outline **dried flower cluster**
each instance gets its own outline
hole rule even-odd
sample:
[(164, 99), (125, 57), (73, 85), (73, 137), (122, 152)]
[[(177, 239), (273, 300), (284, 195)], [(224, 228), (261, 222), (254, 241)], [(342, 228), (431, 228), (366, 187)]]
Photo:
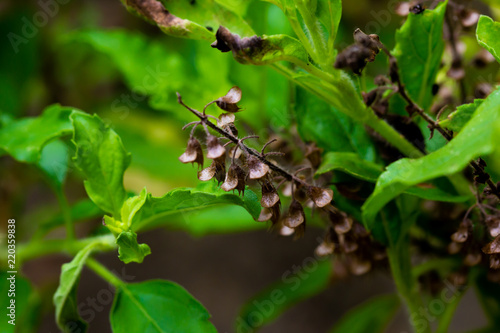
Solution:
[[(328, 220), (324, 241), (317, 248), (315, 253), (319, 256), (338, 255), (345, 260), (341, 262), (347, 272), (357, 275), (361, 275), (371, 270), (374, 261), (379, 261), (385, 258), (385, 251), (381, 246), (374, 243), (366, 229), (359, 223), (354, 221), (350, 216), (333, 206), (333, 193), (331, 189), (313, 185), (304, 176), (297, 176), (304, 170), (316, 170), (321, 162), (321, 150), (313, 144), (306, 145), (304, 155), (308, 162), (309, 166), (290, 173), (278, 165), (276, 161), (270, 159), (271, 156), (283, 156), (283, 152), (264, 152), (269, 145), (279, 140), (270, 140), (258, 151), (245, 145), (245, 140), (259, 138), (255, 135), (238, 138), (238, 131), (235, 125), (235, 113), (241, 110), (237, 104), (241, 99), (241, 90), (234, 86), (226, 95), (207, 104), (202, 113), (184, 104), (179, 94), (178, 102), (201, 120), (187, 124), (184, 128), (193, 125), (186, 151), (179, 158), (182, 163), (196, 163), (199, 167), (198, 178), (204, 182), (215, 178), (225, 192), (237, 190), (239, 194), (243, 194), (248, 183), (258, 184), (261, 189), (261, 211), (258, 221), (271, 221), (273, 228), (278, 230), (280, 234), (285, 236), (292, 235), (299, 237), (305, 232), (306, 220), (305, 207), (317, 208)], [(203, 168), (204, 156), (202, 145), (195, 137), (195, 129), (201, 125), (204, 129), (206, 156), (211, 162), (208, 167)], [(224, 111), (218, 118), (206, 114), (206, 109), (210, 104), (215, 104)], [(286, 211), (282, 213), (282, 197), (291, 197), (283, 201), (290, 202)], [(208, 129), (215, 131), (220, 137), (215, 136)], [(280, 195), (277, 189), (283, 187)]]
[[(488, 264), (491, 270), (490, 276), (500, 277), (500, 210), (493, 206), (497, 198), (491, 195), (477, 193), (477, 202), (467, 210), (463, 220), (460, 224), (457, 231), (451, 235), (451, 242), (448, 247), (448, 252), (451, 254), (461, 253), (465, 255), (463, 263), (467, 266), (475, 266), (482, 262), (486, 254), (488, 258)], [(475, 208), (477, 208), (479, 223), (474, 224), (469, 217)], [(496, 281), (500, 281), (500, 279), (495, 279)]]
[[(277, 140), (271, 140), (263, 146), (260, 152), (246, 145), (245, 141), (249, 139), (258, 138), (257, 136), (238, 137), (238, 131), (234, 123), (235, 119), (235, 113), (241, 110), (237, 104), (241, 99), (241, 90), (237, 87), (232, 87), (226, 95), (207, 104), (202, 112), (192, 109), (183, 103), (179, 94), (178, 98), (179, 103), (198, 116), (201, 120), (187, 124), (184, 128), (193, 126), (186, 150), (179, 158), (182, 163), (196, 163), (201, 169), (198, 173), (198, 178), (204, 182), (215, 178), (225, 192), (237, 190), (239, 194), (244, 194), (246, 184), (252, 181), (260, 185), (262, 194), (261, 199), (262, 210), (258, 221), (271, 221), (273, 226), (279, 227), (282, 234), (294, 234), (298, 236), (302, 235), (305, 229), (306, 219), (302, 203), (309, 203), (318, 208), (324, 208), (331, 205), (333, 198), (333, 191), (309, 184), (302, 178), (290, 173), (278, 166), (276, 162), (269, 159), (269, 157), (283, 155), (279, 152), (265, 152), (266, 148)], [(279, 187), (287, 182), (292, 186), (292, 199), (286, 214), (281, 214), (281, 202), (275, 181), (280, 181)], [(194, 135), (198, 125), (204, 126), (205, 134), (206, 158), (212, 161), (208, 167), (203, 168), (204, 157), (202, 145)], [(206, 114), (207, 107), (214, 103), (224, 111), (218, 118)], [(318, 150), (313, 149), (305, 154), (319, 165)], [(209, 128), (222, 136), (218, 137), (210, 133)], [(209, 120), (211, 117), (216, 123)], [(224, 145), (223, 140), (227, 141)]]
[(349, 68), (356, 74), (360, 75), (362, 71), (368, 62), (373, 62), (380, 50), (379, 43), (379, 38), (376, 34), (367, 35), (357, 28), (354, 32), (354, 38), (355, 42), (340, 53), (338, 55), (334, 64), (334, 67), (338, 69), (344, 69)]
[[(382, 75), (375, 78), (375, 83), (377, 87), (370, 91), (362, 93), (365, 104), (373, 109), (378, 116), (386, 120), (419, 148), (425, 154), (423, 138), (419, 129), (413, 130), (414, 124), (410, 119), (417, 114), (426, 121), (431, 132), (431, 138), (435, 131), (439, 132), (448, 142), (453, 139), (454, 133), (442, 127), (418, 105), (414, 102), (407, 92), (400, 78), (397, 60), (380, 40), (377, 35), (367, 35), (357, 28), (353, 35), (355, 43), (340, 53), (334, 65), (335, 68), (349, 69), (354, 73), (359, 75), (366, 65), (374, 59), (381, 49), (387, 56), (389, 60), (389, 72), (387, 76)], [(500, 198), (500, 183), (495, 184), (489, 174), (485, 171), (486, 163), (481, 159), (470, 162), (475, 188), (480, 184), (487, 184), (482, 194), (477, 193), (477, 203), (468, 210), (458, 228), (451, 236), (452, 241), (448, 246), (448, 253), (453, 254), (460, 254), (464, 257), (462, 271), (482, 263), (486, 264), (485, 255), (488, 255), (491, 276), (496, 277), (495, 281), (500, 281), (500, 211), (494, 207)], [(452, 9), (446, 13), (446, 24), (452, 59), (447, 76), (461, 83), (465, 76), (465, 70), (462, 62), (463, 52), (457, 44), (457, 37), (460, 31), (468, 29), (476, 24), (479, 17), (478, 13), (459, 4), (451, 3)], [(345, 253), (349, 246), (342, 244), (343, 240), (338, 232), (329, 231), (324, 243), (318, 248), (318, 252), (333, 252), (333, 248), (340, 249)], [(389, 105), (388, 101), (395, 94), (399, 94), (407, 104), (406, 110), (409, 117), (389, 114), (388, 109)], [(416, 2), (409, 1), (398, 5), (396, 12), (403, 16), (420, 14), (426, 9)], [(433, 89), (434, 94), (440, 94), (442, 104), (435, 105), (433, 109), (439, 119), (441, 113), (447, 105), (455, 102), (449, 93), (445, 97), (445, 90), (436, 85)], [(481, 68), (494, 60), (483, 50), (474, 58), (472, 65)], [(473, 208), (477, 208), (479, 212), (479, 223), (475, 223), (468, 217)], [(493, 89), (485, 86), (480, 94), (476, 93), (476, 97), (483, 98)], [(466, 97), (465, 91), (461, 91), (463, 104)], [(415, 136), (413, 132), (420, 135)]]
[(339, 265), (346, 266), (342, 269), (349, 272), (354, 275), (361, 275), (370, 271), (377, 262), (382, 262), (386, 257), (385, 249), (379, 244), (374, 242), (368, 231), (359, 223), (355, 221), (345, 213), (334, 209), (328, 212), (329, 225), (323, 241), (315, 250), (317, 256), (322, 256), (335, 254), (339, 257), (344, 258), (344, 262), (340, 262)]

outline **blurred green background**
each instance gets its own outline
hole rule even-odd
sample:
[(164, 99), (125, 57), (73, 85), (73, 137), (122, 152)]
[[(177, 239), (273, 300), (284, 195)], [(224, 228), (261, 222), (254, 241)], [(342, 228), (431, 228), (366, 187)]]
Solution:
[[(0, 126), (6, 126), (13, 118), (39, 115), (47, 105), (58, 103), (100, 115), (120, 136), (127, 150), (133, 154), (132, 163), (125, 175), (125, 188), (138, 193), (145, 185), (153, 195), (159, 196), (176, 187), (197, 186), (196, 169), (177, 161), (187, 142), (187, 134), (180, 130), (184, 124), (195, 119), (176, 103), (175, 91), (181, 92), (186, 103), (196, 108), (226, 93), (232, 85), (237, 85), (243, 89), (242, 112), (238, 118), (241, 130), (267, 138), (272, 133), (290, 136), (293, 89), (285, 78), (267, 67), (244, 66), (235, 62), (230, 54), (215, 51), (205, 42), (177, 39), (163, 35), (159, 29), (128, 13), (118, 0), (25, 1), (1, 0), (0, 12)], [(206, 226), (198, 234), (210, 234), (201, 238), (179, 231), (146, 233), (141, 240), (151, 246), (153, 253), (143, 264), (123, 265), (113, 253), (100, 258), (110, 267), (131, 277), (133, 282), (152, 278), (165, 278), (178, 282), (199, 299), (213, 315), (213, 322), (220, 332), (231, 332), (239, 310), (248, 299), (312, 253), (323, 231), (311, 228), (299, 242), (267, 233), (264, 225), (255, 222), (239, 207), (228, 209), (206, 211), (174, 223), (189, 223), (191, 218)], [(326, 292), (294, 307), (261, 332), (325, 332), (350, 308), (369, 296), (393, 290), (392, 282), (384, 271), (338, 283)], [(0, 215), (2, 223), (14, 215), (18, 221), (18, 239), (28, 240), (40, 224), (59, 214), (57, 201), (39, 172), (4, 155), (0, 159)], [(394, 32), (404, 20), (393, 12), (394, 1), (345, 0), (338, 44), (340, 49), (351, 43), (353, 29), (358, 26), (369, 33), (377, 33), (391, 49), (394, 45)], [(61, 256), (51, 256), (26, 263), (23, 272), (40, 290), (40, 332), (57, 332), (53, 317), (51, 296), (57, 285), (60, 267), (68, 258)], [(258, 34), (292, 33), (288, 23), (278, 8), (266, 2), (221, 0), (244, 16)], [(454, 324), (460, 331), (479, 326), (486, 321), (471, 296), (460, 304)], [(79, 292), (81, 300), (94, 297), (105, 285), (90, 272), (85, 271)], [(72, 204), (86, 198), (82, 182), (78, 175), (70, 173), (65, 189)], [(94, 311), (95, 317), (90, 323), (90, 332), (110, 332), (108, 314), (111, 303)], [(248, 233), (219, 235), (213, 218), (221, 214), (234, 221), (233, 231), (253, 231)], [(401, 332), (407, 329), (405, 315), (400, 313), (388, 332)], [(380, 59), (368, 69), (370, 77), (386, 71), (385, 59)], [(77, 233), (83, 235), (99, 226), (100, 218), (94, 218), (91, 223), (79, 225)], [(480, 11), (487, 10), (478, 2), (473, 3)], [(50, 236), (58, 237), (58, 230)]]

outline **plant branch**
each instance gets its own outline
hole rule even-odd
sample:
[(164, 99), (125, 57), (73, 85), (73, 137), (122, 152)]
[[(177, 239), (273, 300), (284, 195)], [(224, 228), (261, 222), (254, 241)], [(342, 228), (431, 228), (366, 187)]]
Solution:
[[(397, 60), (382, 42), (378, 41), (379, 46), (388, 57), (390, 66), (390, 75), (391, 79), (397, 86), (397, 93), (406, 101), (408, 105), (406, 109), (410, 116), (416, 113), (426, 121), (431, 131), (431, 137), (433, 131), (436, 130), (448, 141), (452, 140), (453, 136), (451, 132), (441, 127), (437, 121), (430, 116), (418, 105), (413, 101), (406, 91), (405, 87), (400, 78)], [(483, 169), (476, 161), (471, 161), (470, 164), (479, 178), (485, 179), (493, 194), (500, 200), (500, 190), (491, 179), (491, 176), (486, 172)]]
[[(402, 153), (407, 156), (416, 157), (420, 157), (424, 155), (398, 132), (386, 122), (377, 117), (373, 112), (360, 122), (370, 127), (378, 133), (392, 145)], [(332, 95), (327, 93), (320, 89), (315, 85), (295, 78), (295, 73), (290, 69), (281, 64), (272, 64), (271, 67), (286, 77), (292, 82), (320, 98), (331, 105), (335, 105)], [(351, 118), (353, 116), (348, 114)]]
[(96, 260), (93, 258), (89, 257), (86, 262), (87, 267), (91, 269), (98, 275), (102, 278), (110, 283), (115, 287), (117, 288), (125, 284), (122, 280), (110, 271), (104, 266)]
[(112, 235), (106, 235), (104, 236), (93, 237), (74, 240), (61, 239), (43, 240), (30, 242), (26, 244), (22, 244), (18, 247), (17, 258), (20, 263), (26, 261), (38, 258), (47, 255), (57, 253), (65, 253), (69, 255), (74, 255), (83, 248), (101, 238), (103, 243), (115, 244), (115, 237)]
[(208, 116), (186, 105), (182, 100), (181, 95), (177, 92), (178, 102), (180, 104), (190, 111), (199, 118), (202, 124), (209, 127), (232, 142), (233, 143), (246, 153), (254, 156), (258, 158), (261, 162), (265, 164), (273, 171), (277, 173), (289, 181), (293, 181), (308, 187), (311, 186), (303, 180), (290, 173), (279, 166), (269, 161), (265, 158), (265, 154), (261, 153), (254, 149), (249, 147), (242, 142), (246, 138), (241, 139), (235, 136), (231, 133), (221, 128), (208, 120)]

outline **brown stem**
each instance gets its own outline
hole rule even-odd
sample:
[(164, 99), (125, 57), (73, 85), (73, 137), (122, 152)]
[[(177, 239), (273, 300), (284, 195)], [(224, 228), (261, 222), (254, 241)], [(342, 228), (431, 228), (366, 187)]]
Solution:
[(264, 155), (260, 153), (256, 150), (245, 145), (242, 140), (225, 130), (219, 127), (215, 124), (209, 121), (207, 116), (183, 103), (181, 95), (177, 92), (178, 102), (180, 104), (190, 111), (200, 119), (203, 125), (209, 127), (221, 135), (228, 139), (236, 145), (240, 147), (245, 153), (252, 155), (258, 158), (261, 162), (265, 164), (273, 171), (279, 174), (287, 180), (290, 181), (296, 182), (308, 187), (311, 186), (303, 180), (290, 173), (278, 166), (267, 160)]
[[(407, 111), (411, 116), (413, 112), (417, 113), (420, 116), (428, 123), (432, 133), (433, 130), (437, 130), (448, 142), (454, 137), (451, 132), (441, 127), (437, 121), (436, 121), (430, 116), (419, 106), (415, 103), (407, 93), (399, 75), (399, 70), (397, 60), (385, 46), (382, 42), (378, 41), (379, 46), (388, 57), (390, 63), (391, 79), (397, 84), (398, 92), (401, 96), (408, 104)], [(500, 190), (491, 179), (491, 176), (482, 169), (476, 161), (471, 161), (470, 164), (479, 178), (487, 179), (486, 182), (495, 196), (500, 200)]]

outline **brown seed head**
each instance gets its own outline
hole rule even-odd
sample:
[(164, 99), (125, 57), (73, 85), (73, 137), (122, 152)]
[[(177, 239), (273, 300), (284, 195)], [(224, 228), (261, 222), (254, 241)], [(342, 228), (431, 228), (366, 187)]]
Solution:
[(201, 145), (197, 139), (193, 137), (191, 137), (188, 142), (188, 144), (186, 150), (179, 158), (179, 160), (183, 163), (197, 163), (201, 168), (203, 165), (203, 152), (201, 146)]
[(350, 234), (340, 234), (339, 237), (340, 246), (344, 253), (348, 254), (349, 253), (355, 252), (358, 248), (358, 243), (354, 240)]
[(207, 158), (212, 159), (216, 159), (224, 155), (226, 151), (224, 147), (220, 144), (218, 138), (212, 135), (209, 135), (206, 140), (207, 146)]
[(297, 228), (297, 227), (305, 222), (305, 214), (302, 205), (297, 201), (295, 200), (294, 199), (290, 205), (287, 215), (284, 220), (284, 225), (290, 228)]
[(264, 207), (261, 210), (258, 220), (259, 222), (263, 222), (268, 221), (272, 218), (273, 214), (273, 213), (272, 209)]
[(333, 199), (333, 190), (329, 189), (323, 189), (318, 187), (312, 186), (310, 186), (307, 190), (307, 194), (308, 196), (314, 203), (317, 207), (324, 207), (329, 204), (330, 204)]
[(459, 253), (461, 249), (463, 244), (462, 243), (452, 242), (448, 245), (448, 253), (451, 254), (455, 254)]
[(356, 43), (365, 47), (372, 51), (372, 53), (369, 58), (368, 61), (374, 61), (375, 57), (379, 52), (380, 51), (379, 46), (379, 36), (374, 34), (368, 35), (359, 29), (359, 28), (354, 31), (353, 36)]
[(467, 219), (460, 223), (458, 230), (453, 234), (452, 233), (451, 239), (455, 242), (460, 243), (464, 243), (468, 238), (471, 231), (471, 229), (472, 225), (470, 220), (468, 219)]
[(213, 160), (210, 166), (198, 172), (198, 176), (199, 180), (203, 181), (207, 181), (211, 179), (215, 176), (216, 180), (217, 178), (218, 183), (220, 183), (224, 181), (225, 175), (225, 156), (223, 156)]
[(464, 259), (464, 264), (467, 266), (472, 267), (477, 265), (481, 262), (482, 256), (482, 254), (481, 253), (477, 251), (473, 251), (473, 252), (468, 253)]
[(314, 169), (317, 169), (321, 163), (321, 157), (322, 149), (318, 148), (313, 142), (313, 144), (309, 144), (306, 146), (306, 150), (305, 154), (306, 158), (310, 161), (311, 164)]
[(499, 254), (495, 254), (490, 256), (490, 268), (491, 268), (495, 270), (500, 269), (500, 256)]
[(239, 193), (244, 192), (245, 186), (245, 177), (246, 175), (244, 170), (236, 164), (232, 163), (228, 171), (224, 182), (221, 187), (225, 192), (237, 189)]
[(271, 182), (269, 180), (265, 179), (262, 183), (262, 191), (261, 206), (264, 207), (269, 208), (277, 204), (280, 200), (279, 196), (275, 188)]
[(335, 248), (335, 244), (331, 242), (325, 241), (324, 241), (318, 245), (315, 250), (315, 254), (320, 257), (324, 257), (330, 255), (334, 252)]
[(249, 155), (247, 159), (247, 164), (249, 171), (249, 179), (259, 179), (265, 176), (269, 171), (269, 166), (265, 164), (256, 157), (252, 155)]
[(500, 217), (495, 215), (489, 215), (488, 217), (487, 215), (485, 222), (488, 228), (491, 237), (498, 237), (496, 236), (500, 235)]
[(357, 276), (365, 274), (371, 270), (372, 266), (371, 262), (367, 260), (356, 255), (351, 255), (353, 256), (349, 256), (349, 270), (353, 275), (357, 275)]
[(233, 86), (228, 92), (225, 96), (221, 97), (216, 100), (216, 103), (218, 107), (225, 111), (234, 113), (240, 111), (238, 110), (242, 110), (237, 106), (237, 103), (241, 100), (242, 94), (242, 92), (240, 88), (236, 86)]
[(353, 224), (353, 219), (343, 212), (329, 212), (329, 218), (333, 225), (334, 229), (337, 234), (344, 234), (350, 231)]
[(467, 28), (470, 27), (474, 26), (478, 22), (480, 15), (478, 12), (463, 7), (459, 12), (459, 18), (462, 25), (463, 26)]
[(485, 245), (482, 249), (483, 252), (487, 254), (500, 254), (500, 236), (497, 236), (493, 241)]

